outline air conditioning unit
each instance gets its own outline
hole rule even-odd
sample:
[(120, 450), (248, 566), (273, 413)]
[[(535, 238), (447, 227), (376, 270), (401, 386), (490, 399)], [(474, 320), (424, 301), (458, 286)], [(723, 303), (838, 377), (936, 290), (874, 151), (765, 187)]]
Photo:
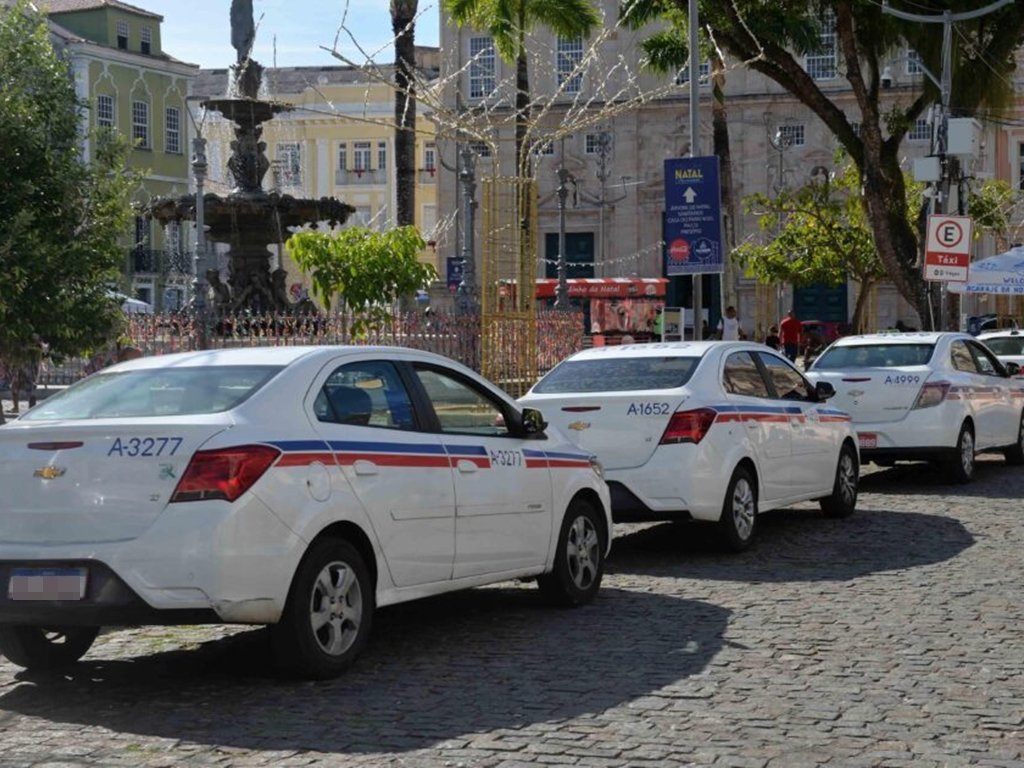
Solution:
[(947, 137), (947, 154), (967, 158), (977, 158), (980, 153), (983, 141), (982, 126), (975, 118), (952, 118), (948, 120)]

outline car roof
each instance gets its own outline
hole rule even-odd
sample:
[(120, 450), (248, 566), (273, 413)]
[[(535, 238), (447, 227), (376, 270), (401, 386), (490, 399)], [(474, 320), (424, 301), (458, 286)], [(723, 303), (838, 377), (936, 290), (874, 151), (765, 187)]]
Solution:
[(757, 348), (763, 350), (769, 350), (766, 346), (746, 341), (691, 341), (655, 342), (595, 347), (577, 352), (571, 356), (570, 360), (583, 360), (606, 359), (618, 357), (663, 357), (667, 356), (700, 357), (710, 350), (721, 348), (731, 348), (742, 349)]
[(251, 347), (195, 351), (163, 355), (145, 356), (111, 366), (104, 371), (124, 371), (173, 367), (232, 366), (266, 365), (273, 366), (287, 366), (299, 360), (334, 356), (344, 352), (375, 353), (392, 357), (399, 353), (408, 353), (447, 362), (452, 362), (434, 353), (388, 346), (333, 345), (309, 346)]
[(981, 340), (989, 338), (995, 338), (1012, 337), (1024, 335), (1024, 331), (1017, 329), (1008, 328), (999, 330), (982, 332), (977, 338)]
[(884, 332), (886, 333), (866, 334), (843, 337), (834, 342), (834, 346), (844, 346), (874, 344), (917, 344), (926, 343), (933, 344), (945, 338), (974, 338), (967, 334), (958, 332)]

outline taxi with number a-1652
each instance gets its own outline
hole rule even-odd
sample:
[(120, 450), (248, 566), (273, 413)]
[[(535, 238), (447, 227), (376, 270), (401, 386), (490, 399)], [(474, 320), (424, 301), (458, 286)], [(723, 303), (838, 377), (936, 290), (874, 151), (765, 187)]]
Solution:
[(212, 351), (144, 358), (111, 367), (44, 401), (0, 431), (0, 653), (22, 667), (46, 668), (74, 662), (88, 650), (101, 625), (221, 623), (267, 624), (278, 661), (301, 676), (320, 678), (338, 674), (353, 661), (367, 641), (375, 607), (512, 578), (535, 579), (553, 602), (577, 606), (594, 598), (611, 538), (610, 498), (597, 461), (544, 423), (539, 411), (519, 408), (504, 392), (458, 363), (430, 353), (388, 347), (284, 347)]
[(976, 453), (989, 451), (1002, 452), (1009, 464), (1024, 465), (1024, 383), (1013, 377), (1020, 369), (1013, 363), (1003, 363), (983, 343), (968, 334), (949, 332), (924, 333), (886, 333), (845, 337), (836, 341), (818, 357), (806, 375), (813, 381), (830, 383), (837, 392), (834, 402), (852, 415), (858, 435), (861, 457), (884, 466), (899, 460), (930, 460), (942, 466), (946, 477), (955, 482), (968, 482), (974, 475)]
[(571, 434), (578, 445), (600, 459), (611, 491), (614, 520), (696, 520), (716, 523), (724, 545), (737, 551), (748, 546), (754, 538), (758, 513), (807, 500), (820, 500), (824, 512), (839, 517), (855, 511), (860, 463), (850, 416), (828, 404), (832, 385), (812, 386), (789, 361), (762, 344), (723, 341), (657, 343), (602, 347), (581, 351), (561, 362), (520, 399), (521, 404), (542, 409), (549, 421)]

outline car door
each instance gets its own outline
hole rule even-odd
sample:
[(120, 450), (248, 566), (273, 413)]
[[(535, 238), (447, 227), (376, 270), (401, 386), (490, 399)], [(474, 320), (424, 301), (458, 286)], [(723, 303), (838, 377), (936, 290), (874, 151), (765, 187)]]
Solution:
[(729, 406), (721, 409), (717, 421), (742, 423), (744, 436), (750, 443), (759, 467), (759, 486), (762, 498), (772, 500), (791, 495), (791, 475), (790, 460), (792, 433), (786, 409), (775, 402), (762, 372), (750, 351), (739, 351), (728, 354), (724, 362), (722, 373), (722, 385)]
[(344, 363), (330, 372), (315, 399), (316, 431), (330, 446), (340, 473), (365, 509), (378, 540), (394, 583), (403, 588), (451, 579), (455, 548), (455, 491), (452, 471), (445, 449), (436, 435), (419, 429), (420, 417), (414, 412), (412, 397), (396, 366), (387, 360), (369, 359)]
[(986, 440), (983, 444), (980, 434), (975, 437), (980, 447), (1009, 445), (1017, 441), (1020, 418), (1011, 388), (1011, 380), (1005, 376), (1005, 370), (994, 354), (978, 342), (971, 340), (966, 342), (975, 360), (978, 369), (985, 381), (982, 402), (987, 412), (987, 422), (991, 424), (991, 430), (986, 436)]
[(518, 420), (514, 407), (477, 382), (453, 370), (441, 366), (417, 363), (412, 366), (423, 394), (436, 416), (436, 429), (453, 466), (456, 505), (454, 578), (517, 571), (545, 563), (552, 533), (552, 482), (547, 463), (528, 459), (528, 453), (538, 448), (538, 441), (514, 433), (513, 426)]
[(779, 356), (759, 351), (756, 356), (764, 366), (778, 402), (786, 409), (792, 434), (790, 454), (792, 493), (808, 493), (831, 488), (834, 476), (835, 464), (838, 459), (838, 445), (833, 427), (827, 422), (822, 421), (818, 408), (819, 404), (811, 386), (795, 367)]

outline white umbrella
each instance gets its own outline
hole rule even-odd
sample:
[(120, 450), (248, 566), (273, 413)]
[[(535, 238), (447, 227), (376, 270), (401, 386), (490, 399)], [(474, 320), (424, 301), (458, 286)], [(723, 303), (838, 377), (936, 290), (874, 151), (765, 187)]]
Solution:
[(119, 303), (123, 312), (127, 314), (154, 314), (154, 309), (153, 305), (138, 299), (133, 298), (121, 293), (113, 291), (108, 291), (108, 295)]
[(971, 263), (968, 272), (968, 280), (964, 282), (950, 282), (947, 289), (953, 293), (976, 293), (1006, 295), (1024, 295), (1024, 246), (1019, 246), (1002, 253)]

